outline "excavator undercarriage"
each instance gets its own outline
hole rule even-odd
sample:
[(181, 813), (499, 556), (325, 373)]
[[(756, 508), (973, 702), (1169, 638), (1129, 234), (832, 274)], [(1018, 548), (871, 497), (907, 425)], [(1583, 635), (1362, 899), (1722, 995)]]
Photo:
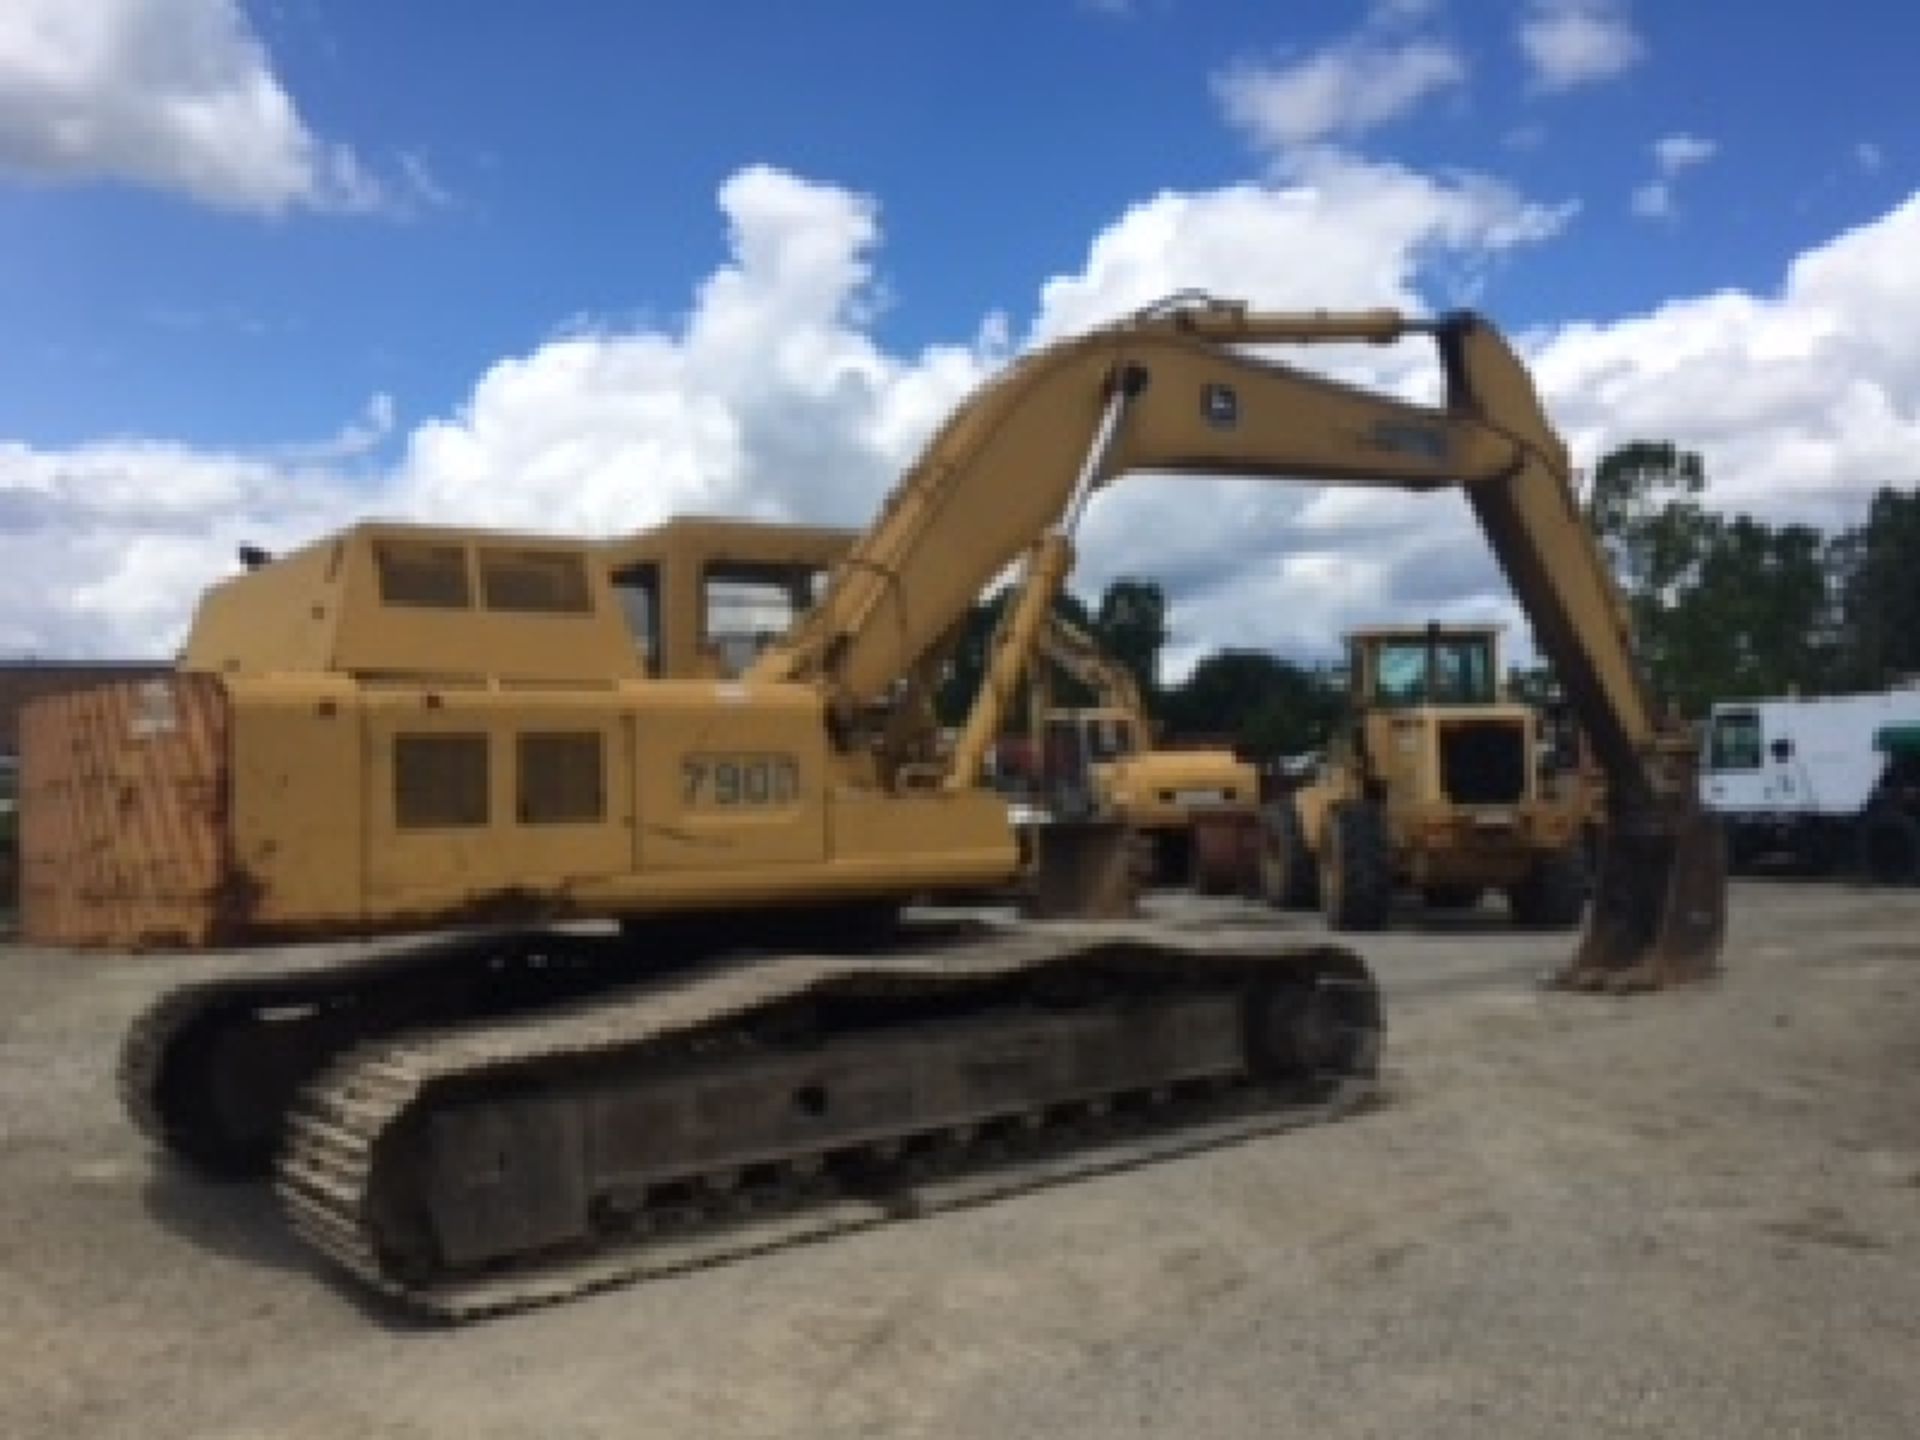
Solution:
[(170, 993), (133, 1028), (119, 1072), (124, 1102), (149, 1136), (216, 1172), (238, 1177), (270, 1168), (295, 1230), (360, 1279), (410, 1306), (446, 1319), (473, 1318), (905, 1215), (920, 1214), (1349, 1112), (1371, 1096), (1382, 1037), (1379, 998), (1361, 961), (1337, 947), (1294, 948), (1169, 927), (1063, 925), (1040, 934), (981, 921), (905, 924), (883, 945), (831, 955), (736, 951), (635, 981), (633, 941), (614, 934), (484, 934), (250, 971)]

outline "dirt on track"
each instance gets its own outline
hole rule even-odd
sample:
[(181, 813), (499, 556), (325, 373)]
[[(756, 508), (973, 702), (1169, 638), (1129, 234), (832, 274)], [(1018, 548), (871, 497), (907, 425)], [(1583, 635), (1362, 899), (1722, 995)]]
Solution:
[[(1410, 924), (1359, 946), (1383, 981), (1389, 1022), (1387, 1103), (1364, 1117), (608, 1293), (550, 1310), (452, 1331), (410, 1324), (318, 1271), (287, 1233), (265, 1188), (205, 1186), (157, 1165), (116, 1111), (110, 1072), (120, 1029), (155, 990), (207, 962), (85, 957), (0, 946), (0, 1436), (1032, 1435), (1603, 1436), (1920, 1435), (1920, 895), (1750, 881), (1736, 886), (1725, 979), (1699, 991), (1629, 1001), (1544, 993), (1532, 981), (1564, 955), (1567, 937), (1515, 935), (1497, 912)], [(1309, 920), (1281, 916), (1283, 931), (1312, 936)]]

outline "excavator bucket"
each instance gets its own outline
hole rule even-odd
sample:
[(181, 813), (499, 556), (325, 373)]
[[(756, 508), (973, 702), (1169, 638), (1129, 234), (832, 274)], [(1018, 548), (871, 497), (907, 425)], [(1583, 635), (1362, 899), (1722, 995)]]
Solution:
[(1139, 884), (1131, 832), (1120, 822), (1098, 819), (1057, 819), (1036, 827), (1030, 890), (1024, 910), (1029, 917), (1044, 919), (1124, 919), (1136, 915)]
[(1565, 988), (1616, 993), (1661, 989), (1704, 979), (1717, 970), (1726, 917), (1726, 857), (1723, 831), (1712, 815), (1696, 811), (1659, 830), (1617, 825), (1608, 836), (1581, 946), (1572, 963), (1556, 979)]

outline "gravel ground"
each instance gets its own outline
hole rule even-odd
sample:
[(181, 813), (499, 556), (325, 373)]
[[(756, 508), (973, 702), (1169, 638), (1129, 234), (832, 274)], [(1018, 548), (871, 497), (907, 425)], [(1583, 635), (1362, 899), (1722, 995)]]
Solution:
[(1360, 1118), (662, 1281), (463, 1330), (425, 1329), (368, 1304), (309, 1265), (260, 1189), (207, 1187), (158, 1168), (117, 1114), (108, 1072), (120, 1027), (182, 964), (0, 948), (0, 1436), (1034, 1435), (1599, 1436), (1915, 1436), (1920, 1420), (1920, 896), (1753, 882), (1736, 886), (1726, 979), (1700, 991), (1624, 1001), (1539, 993), (1530, 981), (1565, 950), (1565, 939), (1514, 936), (1493, 912), (1368, 940), (1390, 1012), (1388, 1103)]

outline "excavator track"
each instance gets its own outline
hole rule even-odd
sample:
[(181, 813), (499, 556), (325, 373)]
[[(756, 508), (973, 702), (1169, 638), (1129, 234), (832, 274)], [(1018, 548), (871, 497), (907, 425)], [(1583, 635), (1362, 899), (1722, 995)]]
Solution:
[(1335, 948), (1284, 953), (1207, 942), (1019, 935), (886, 957), (783, 957), (602, 996), (546, 1013), (393, 1036), (347, 1053), (304, 1088), (289, 1120), (277, 1187), (296, 1231), (365, 1284), (437, 1318), (460, 1321), (551, 1302), (605, 1286), (954, 1206), (1345, 1113), (1370, 1096), (1380, 1043), (1378, 997), (1361, 963)]
[(504, 931), (481, 931), (365, 944), (295, 948), (230, 956), (219, 975), (168, 989), (133, 1021), (123, 1038), (115, 1074), (123, 1109), (143, 1136), (205, 1174), (228, 1179), (261, 1178), (271, 1174), (286, 1110), (302, 1085), (343, 1050), (395, 1029), (567, 999), (632, 978), (631, 954), (610, 937)]
[(166, 994), (131, 1030), (121, 1057), (122, 1098), (143, 1132), (204, 1170), (225, 1175), (273, 1174), (294, 1231), (361, 1282), (419, 1312), (456, 1322), (557, 1301), (580, 1293), (1339, 1116), (1371, 1096), (1382, 1037), (1378, 996), (1362, 962), (1333, 946), (1280, 950), (1243, 934), (1088, 924), (1027, 928), (972, 924), (909, 928), (883, 950), (822, 955), (731, 954), (705, 964), (638, 972), (631, 943), (611, 937), (500, 932), (266, 961)]

